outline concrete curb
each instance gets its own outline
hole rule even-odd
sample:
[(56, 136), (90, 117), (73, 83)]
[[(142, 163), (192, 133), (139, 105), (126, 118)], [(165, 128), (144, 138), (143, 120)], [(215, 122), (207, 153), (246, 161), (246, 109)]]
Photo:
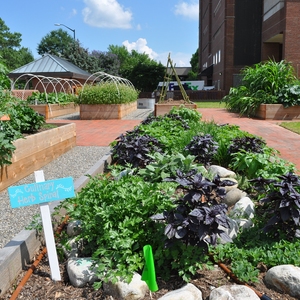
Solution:
[[(40, 238), (37, 234), (35, 230), (22, 230), (0, 250), (0, 296), (2, 296), (11, 286), (20, 272), (29, 264), (34, 256), (40, 248), (42, 243)], [(104, 156), (82, 176), (74, 182), (74, 187), (76, 192), (79, 192), (82, 188), (86, 186), (90, 179), (87, 175), (94, 176), (98, 174), (103, 173), (106, 168), (111, 162), (112, 159), (110, 153)], [(50, 202), (49, 206), (52, 214), (55, 208), (61, 201)]]

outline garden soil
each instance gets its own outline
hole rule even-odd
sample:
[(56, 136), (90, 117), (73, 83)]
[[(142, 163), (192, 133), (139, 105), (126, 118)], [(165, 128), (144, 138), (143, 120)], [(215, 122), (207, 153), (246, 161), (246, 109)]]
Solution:
[[(105, 294), (102, 289), (96, 290), (91, 286), (87, 286), (82, 288), (75, 288), (70, 284), (66, 270), (66, 262), (60, 263), (60, 269), (62, 281), (56, 282), (51, 280), (51, 274), (47, 255), (46, 254), (18, 295), (15, 299), (32, 300), (64, 300), (68, 299), (77, 300), (89, 299), (110, 300), (120, 300)], [(209, 295), (212, 289), (225, 285), (231, 285), (235, 284), (219, 267), (215, 266), (214, 270), (199, 270), (198, 272), (191, 281), (202, 293), (203, 300), (209, 300)], [(147, 293), (144, 299), (147, 300), (157, 300), (165, 294), (170, 291), (178, 289), (186, 284), (179, 278), (175, 276), (168, 281), (164, 281), (157, 276), (157, 282), (159, 289), (157, 292)], [(263, 282), (264, 272), (260, 273), (259, 283), (252, 284), (252, 287), (261, 293), (264, 293), (273, 300), (293, 300), (298, 299), (287, 295), (271, 290), (266, 287)], [(0, 298), (2, 300), (6, 300), (10, 299), (12, 294), (27, 271), (23, 271), (16, 280), (16, 281), (4, 296)]]

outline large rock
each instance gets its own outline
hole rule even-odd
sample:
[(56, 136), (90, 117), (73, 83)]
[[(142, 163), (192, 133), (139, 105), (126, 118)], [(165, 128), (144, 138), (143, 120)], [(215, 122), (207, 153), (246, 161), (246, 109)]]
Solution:
[(129, 284), (121, 280), (115, 283), (110, 282), (108, 283), (103, 283), (103, 288), (105, 292), (106, 293), (119, 300), (140, 300), (144, 299), (146, 292), (149, 290), (147, 284), (143, 280), (142, 282), (141, 277), (139, 274), (135, 273), (133, 276), (132, 280)]
[(210, 300), (258, 300), (260, 299), (252, 289), (242, 285), (225, 285), (218, 288), (213, 289), (210, 294), (209, 299)]
[(161, 300), (202, 300), (202, 292), (192, 284), (188, 283), (188, 284), (181, 288), (173, 291), (169, 292), (163, 296), (158, 299)]
[(266, 275), (264, 279), (267, 286), (275, 290), (278, 290), (283, 293), (288, 294), (300, 300), (300, 268), (292, 265), (280, 265), (274, 267), (267, 271)]
[(234, 219), (252, 219), (254, 216), (255, 210), (255, 206), (252, 200), (248, 197), (244, 197), (237, 201), (236, 203), (230, 212), (229, 216)]
[(235, 178), (236, 176), (235, 172), (229, 170), (223, 167), (216, 165), (212, 165), (208, 168), (208, 172), (214, 175), (218, 175), (222, 178)]
[(94, 265), (94, 261), (90, 258), (79, 258), (73, 257), (68, 259), (67, 266), (67, 271), (71, 284), (76, 287), (83, 287), (87, 284), (92, 284), (99, 278), (95, 275), (95, 271), (93, 265)]
[(234, 178), (220, 178), (220, 181), (228, 181), (232, 182), (233, 185), (228, 185), (224, 186), (224, 188), (226, 192), (226, 193), (233, 189), (238, 187), (238, 181)]
[(81, 232), (81, 228), (82, 222), (78, 220), (74, 220), (74, 221), (69, 222), (67, 226), (67, 233), (69, 237), (70, 235), (70, 237), (78, 235)]
[(226, 194), (223, 200), (223, 203), (227, 204), (228, 207), (231, 207), (235, 205), (241, 198), (246, 197), (246, 193), (243, 191), (237, 188), (233, 188)]
[[(235, 239), (237, 236), (239, 231), (239, 227), (237, 221), (233, 219), (229, 218), (228, 217), (229, 224), (229, 228), (226, 228), (221, 225), (218, 226), (218, 228), (223, 230), (231, 239)], [(228, 242), (229, 241), (224, 241), (221, 237), (220, 242), (222, 244), (224, 244)]]

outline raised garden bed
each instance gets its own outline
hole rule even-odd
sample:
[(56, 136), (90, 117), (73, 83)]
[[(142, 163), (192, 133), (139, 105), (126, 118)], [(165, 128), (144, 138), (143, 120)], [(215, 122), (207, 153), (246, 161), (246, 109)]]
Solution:
[(69, 104), (62, 105), (56, 104), (45, 104), (33, 105), (29, 105), (30, 107), (40, 114), (44, 115), (46, 120), (65, 115), (69, 114), (78, 113), (79, 111), (79, 106), (73, 103), (69, 103)]
[(170, 111), (174, 106), (177, 107), (183, 106), (192, 109), (197, 109), (197, 104), (193, 103), (187, 103), (182, 100), (174, 101), (173, 100), (171, 101), (167, 100), (167, 101), (159, 103), (156, 103), (154, 109), (154, 116), (162, 116), (170, 112)]
[(287, 120), (300, 119), (300, 106), (293, 106), (286, 108), (281, 104), (261, 104), (258, 110), (256, 111), (255, 116), (261, 119), (265, 119), (265, 120), (269, 119), (274, 120)]
[(80, 104), (80, 120), (107, 119), (121, 119), (125, 116), (134, 111), (137, 109), (137, 103), (135, 100), (134, 102), (126, 104)]
[(12, 185), (23, 178), (47, 164), (72, 148), (76, 145), (76, 136), (75, 123), (69, 124), (54, 124), (58, 127), (37, 133), (15, 141), (14, 142), (16, 149), (13, 154), (11, 165), (6, 165), (1, 168), (1, 174), (0, 191)]

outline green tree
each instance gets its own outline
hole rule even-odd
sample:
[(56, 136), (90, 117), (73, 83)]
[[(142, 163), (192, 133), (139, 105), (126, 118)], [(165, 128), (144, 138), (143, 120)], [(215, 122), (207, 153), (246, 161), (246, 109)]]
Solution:
[(193, 54), (191, 59), (190, 62), (192, 69), (188, 74), (188, 80), (196, 80), (198, 78), (199, 68), (198, 52), (198, 48), (194, 54)]
[(14, 32), (13, 34), (10, 29), (0, 17), (0, 55), (2, 58), (2, 63), (9, 69), (7, 70), (12, 70), (17, 68), (34, 60), (32, 53), (28, 48), (21, 47), (21, 33)]
[(94, 50), (90, 55), (93, 60), (94, 63), (96, 68), (93, 70), (93, 74), (94, 73), (98, 71), (102, 71), (109, 74), (118, 76), (119, 74), (120, 66), (120, 62), (117, 55), (114, 54), (110, 52), (103, 52)]
[(135, 49), (130, 52), (123, 46), (116, 46), (110, 45), (108, 49), (117, 56), (120, 62), (120, 76), (121, 76), (131, 81), (137, 90), (148, 92), (152, 92), (157, 86), (158, 82), (163, 80), (163, 78), (165, 71), (165, 67), (160, 63), (158, 63), (150, 58), (146, 53), (138, 53)]
[(113, 75), (119, 75), (119, 70), (120, 64), (117, 56), (109, 52), (103, 52), (94, 50), (90, 53), (87, 49), (83, 48), (77, 40), (75, 43), (71, 43), (67, 46), (64, 54), (64, 58), (68, 60), (80, 68), (92, 74), (101, 71)]
[(65, 50), (62, 57), (68, 60), (75, 65), (83, 70), (87, 71), (88, 72), (93, 73), (94, 68), (95, 68), (93, 59), (90, 57), (88, 49), (86, 49), (80, 45), (79, 41), (75, 41), (77, 42), (68, 43), (70, 44), (66, 45)]
[(42, 55), (46, 53), (52, 54), (57, 56), (64, 57), (68, 46), (75, 43), (74, 39), (68, 34), (68, 32), (60, 28), (60, 29), (52, 31), (42, 38), (42, 39), (38, 45), (37, 50), (38, 54)]
[(8, 69), (7, 68), (1, 61), (2, 59), (0, 55), (0, 90), (5, 89), (11, 88), (10, 87), (10, 81), (6, 74), (8, 73)]

